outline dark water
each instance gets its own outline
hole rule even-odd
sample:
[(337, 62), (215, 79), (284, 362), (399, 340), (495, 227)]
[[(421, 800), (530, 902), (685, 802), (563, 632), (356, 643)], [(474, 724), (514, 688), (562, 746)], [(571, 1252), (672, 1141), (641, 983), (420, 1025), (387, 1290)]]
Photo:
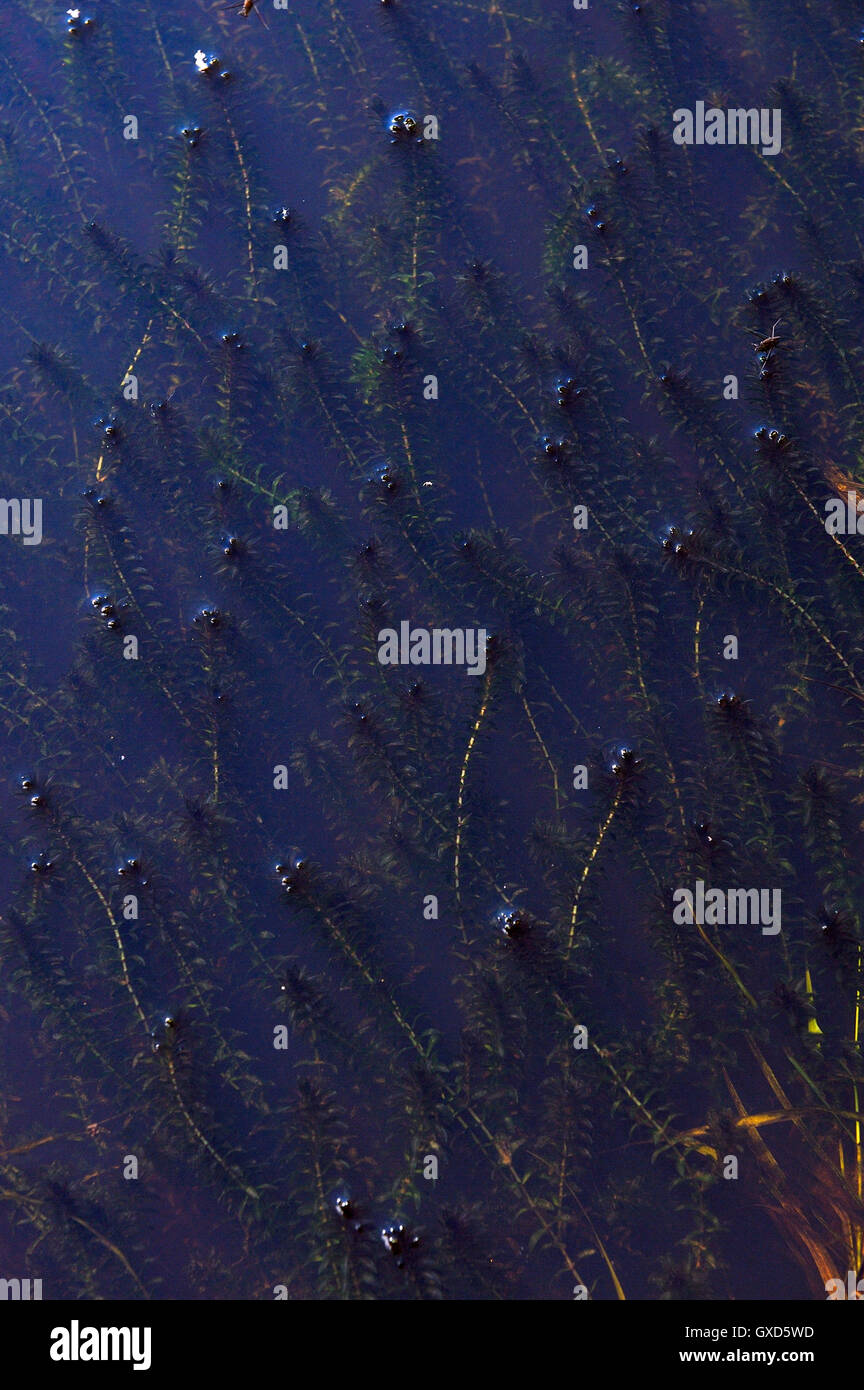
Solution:
[[(862, 1265), (860, 958), (864, 549), (859, 535), (827, 534), (824, 503), (863, 487), (862, 5), (834, 0), (568, 4), (316, 3), (248, 16), (214, 3), (94, 4), (80, 13), (13, 1), (4, 7), (0, 196), (3, 302), (0, 479), (5, 500), (42, 500), (42, 542), (2, 535), (0, 1277), (41, 1277), (48, 1298), (547, 1299), (824, 1298), (824, 1280)], [(673, 111), (697, 104), (782, 112), (782, 147), (674, 144)], [(782, 895), (782, 929), (675, 921), (673, 893), (697, 885)], [(411, 628), (482, 630), (480, 667), (380, 663), (379, 632)]]

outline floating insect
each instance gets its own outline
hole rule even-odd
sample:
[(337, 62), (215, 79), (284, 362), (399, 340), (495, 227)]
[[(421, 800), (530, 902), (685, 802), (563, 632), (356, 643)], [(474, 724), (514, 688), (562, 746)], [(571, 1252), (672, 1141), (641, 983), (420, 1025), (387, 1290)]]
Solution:
[(236, 12), (244, 18), (246, 18), (254, 11), (266, 29), (270, 28), (260, 11), (256, 9), (256, 0), (242, 0), (241, 6)]
[(780, 340), (779, 336), (776, 336), (776, 330), (782, 322), (782, 319), (776, 321), (772, 327), (771, 334), (757, 343), (756, 348), (756, 352), (767, 352), (773, 349), (779, 344)]
[(761, 375), (771, 375), (766, 370), (774, 352), (781, 340), (776, 331), (782, 322), (781, 318), (773, 324), (771, 334), (757, 342), (754, 349), (762, 359), (761, 370)]

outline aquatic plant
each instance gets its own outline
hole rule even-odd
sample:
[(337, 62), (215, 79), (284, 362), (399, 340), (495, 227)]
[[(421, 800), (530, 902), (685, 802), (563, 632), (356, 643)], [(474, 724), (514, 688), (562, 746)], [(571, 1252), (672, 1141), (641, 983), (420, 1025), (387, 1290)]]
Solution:
[[(0, 1202), (5, 1244), (55, 1297), (445, 1299), (801, 1296), (864, 1262), (861, 1021), (862, 579), (860, 536), (826, 528), (826, 502), (862, 490), (861, 6), (851, 0), (659, 0), (609, 7), (338, 3), (267, 10), (267, 29), (220, 4), (100, 6), (60, 17), (15, 0), (1, 57), (0, 226), (6, 323), (0, 390), (3, 497), (44, 500), (42, 543), (1, 536), (3, 754)], [(674, 109), (745, 103), (782, 111), (783, 152), (675, 145)], [(483, 632), (482, 670), (380, 662), (380, 631), (401, 626)], [(783, 930), (679, 918), (676, 893), (779, 891)]]

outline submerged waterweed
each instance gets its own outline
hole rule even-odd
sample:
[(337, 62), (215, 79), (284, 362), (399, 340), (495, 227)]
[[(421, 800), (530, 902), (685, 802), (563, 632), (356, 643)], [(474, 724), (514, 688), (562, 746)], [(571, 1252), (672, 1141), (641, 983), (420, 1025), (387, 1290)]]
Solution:
[(68, 1298), (292, 1299), (603, 1299), (805, 1297), (862, 1263), (861, 870), (862, 370), (860, 55), (843, 5), (819, 3), (740, 0), (724, 18), (722, 54), (701, 5), (479, 7), (406, 3), (263, 7), (237, 1), (233, 14), (203, 5), (56, 11), (18, 5), (0, 59), (0, 232), (7, 314), (0, 350), (2, 633), (0, 732), (10, 792), (0, 843), (0, 1009), (13, 1041), (3, 1052), (0, 1240)]

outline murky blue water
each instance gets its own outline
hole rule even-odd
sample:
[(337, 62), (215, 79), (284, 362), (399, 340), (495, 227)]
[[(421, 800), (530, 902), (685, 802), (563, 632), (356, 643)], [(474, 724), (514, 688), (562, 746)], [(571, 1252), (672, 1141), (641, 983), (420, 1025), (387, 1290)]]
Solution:
[[(857, 3), (503, 4), (323, 3), (241, 16), (231, 5), (145, 2), (81, 10), (10, 4), (0, 68), (4, 336), (0, 342), (2, 497), (42, 502), (41, 543), (2, 534), (0, 1150), (3, 1277), (42, 1277), (46, 1297), (490, 1299), (810, 1298), (862, 1260), (859, 986), (862, 539), (825, 530), (825, 502), (864, 488), (861, 472), (861, 8)], [(699, 104), (782, 112), (782, 148), (674, 143), (673, 112)], [(782, 894), (782, 927), (675, 921), (674, 893), (696, 886)], [(478, 664), (381, 664), (381, 633), (481, 631)]]

